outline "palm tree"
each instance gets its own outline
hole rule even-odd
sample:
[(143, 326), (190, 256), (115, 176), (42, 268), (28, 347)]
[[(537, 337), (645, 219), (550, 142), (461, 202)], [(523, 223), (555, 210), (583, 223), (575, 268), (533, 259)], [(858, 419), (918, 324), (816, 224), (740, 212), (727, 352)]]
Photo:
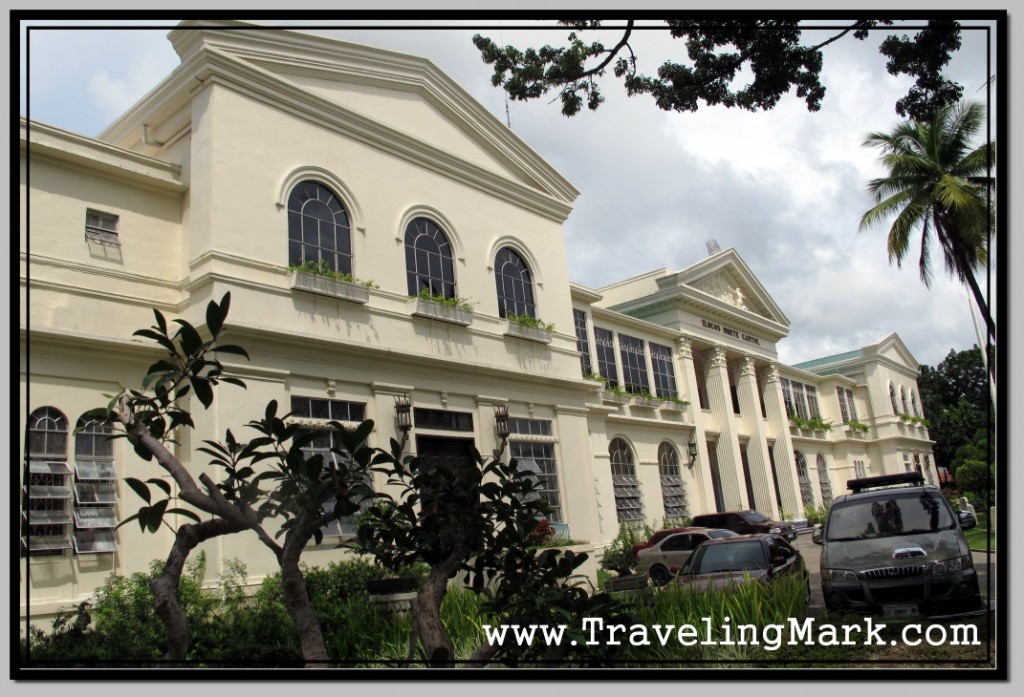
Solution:
[(870, 181), (867, 189), (877, 203), (861, 217), (860, 230), (867, 228), (896, 216), (889, 230), (888, 241), (889, 260), (900, 267), (909, 250), (912, 233), (921, 229), (919, 264), (921, 279), (929, 287), (931, 279), (930, 258), (933, 232), (942, 252), (947, 271), (968, 286), (987, 325), (989, 338), (995, 341), (995, 326), (987, 303), (973, 272), (988, 262), (988, 247), (993, 227), (991, 196), (993, 181), (990, 172), (995, 163), (995, 142), (986, 142), (972, 150), (969, 145), (985, 121), (985, 107), (976, 101), (938, 109), (928, 122), (905, 121), (897, 125), (891, 133), (871, 133), (864, 142), (864, 147), (875, 147), (881, 150), (880, 162), (887, 168), (889, 176)]

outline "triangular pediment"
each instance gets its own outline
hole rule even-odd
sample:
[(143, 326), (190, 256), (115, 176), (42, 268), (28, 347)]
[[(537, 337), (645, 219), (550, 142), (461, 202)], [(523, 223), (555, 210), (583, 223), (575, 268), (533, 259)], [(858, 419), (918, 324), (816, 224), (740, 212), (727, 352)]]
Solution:
[(898, 364), (902, 365), (915, 372), (921, 367), (905, 344), (895, 332), (886, 337), (876, 344), (865, 348), (865, 352), (886, 358)]
[(723, 304), (742, 313), (749, 313), (778, 324), (788, 326), (788, 319), (744, 261), (734, 249), (728, 249), (705, 259), (677, 273), (659, 280), (659, 285), (663, 288), (671, 286), (684, 287), (714, 301), (717, 306)]
[(264, 104), (274, 106), (418, 164), (535, 209), (563, 221), (579, 191), (447, 75), (425, 58), (316, 35), (239, 22), (202, 20), (182, 22), (169, 36), (183, 66), (100, 136), (129, 148), (144, 125), (152, 137), (175, 114), (189, 114), (184, 106), (194, 90), (196, 80), (227, 85)]

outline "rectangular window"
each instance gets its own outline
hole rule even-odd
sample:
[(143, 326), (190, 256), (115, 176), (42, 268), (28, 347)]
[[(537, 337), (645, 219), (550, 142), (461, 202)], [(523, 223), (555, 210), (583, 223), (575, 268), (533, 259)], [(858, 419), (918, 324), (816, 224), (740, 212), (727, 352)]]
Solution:
[(593, 369), (591, 355), (590, 344), (587, 329), (587, 320), (586, 313), (580, 310), (573, 310), (577, 344), (577, 349), (580, 353), (581, 367), (581, 371), (584, 376), (593, 374)]
[(118, 227), (119, 219), (117, 215), (87, 208), (85, 227), (85, 237), (86, 241), (112, 247), (121, 247), (118, 233)]
[(365, 403), (320, 398), (292, 397), (291, 399), (291, 411), (294, 416), (303, 418), (320, 419), (326, 421), (331, 421), (359, 423), (365, 420)]
[(790, 381), (785, 378), (780, 378), (780, 382), (783, 394), (784, 402), (788, 418), (796, 415)]
[(70, 485), (71, 471), (63, 461), (29, 459), (27, 486), (22, 490), (26, 500), (23, 505), (26, 536), (22, 538), (23, 549), (29, 550), (33, 553), (58, 554), (72, 546), (67, 527), (72, 522), (68, 509), (73, 495)]
[(836, 389), (837, 393), (837, 397), (839, 404), (841, 416), (843, 423), (847, 423), (850, 421), (850, 417), (846, 399), (845, 391), (843, 387), (837, 385)]
[(808, 418), (807, 410), (804, 392), (804, 386), (802, 383), (792, 382), (793, 398), (797, 416), (804, 419)]
[[(313, 429), (299, 429), (299, 434), (312, 432), (316, 434), (316, 439), (302, 451), (307, 460), (318, 454), (322, 457), (326, 468), (330, 463), (337, 463), (341, 457), (331, 449), (342, 449), (340, 434), (336, 430), (327, 428), (315, 428)], [(325, 525), (320, 531), (326, 536), (355, 535), (354, 516), (344, 516)], [(363, 481), (372, 492), (373, 488), (372, 476), (368, 473), (364, 476)], [(325, 512), (330, 512), (334, 510), (335, 501), (331, 499), (324, 504)], [(368, 508), (373, 502), (372, 498), (367, 498), (359, 502), (362, 509)]]
[(819, 406), (815, 387), (810, 385), (805, 385), (808, 407), (808, 411), (811, 418), (820, 418)]
[(532, 472), (539, 486), (539, 495), (547, 503), (549, 510), (547, 516), (550, 522), (562, 522), (562, 517), (558, 484), (557, 464), (555, 459), (554, 444), (515, 440), (509, 439), (510, 456), (517, 461), (521, 469)]
[(599, 374), (606, 379), (606, 386), (610, 388), (618, 386), (618, 380), (615, 359), (614, 339), (611, 331), (595, 327), (595, 339)]
[(644, 520), (639, 479), (635, 475), (619, 474), (613, 474), (613, 485), (616, 502), (617, 517), (620, 522), (628, 522)]
[(627, 391), (639, 393), (649, 392), (649, 385), (645, 349), (645, 345), (642, 340), (622, 334), (619, 334), (619, 340), (623, 371), (623, 386)]
[(849, 420), (859, 421), (857, 414), (854, 398), (854, 393), (850, 390), (846, 389), (845, 392), (846, 396), (846, 400), (849, 411)]
[(655, 384), (656, 396), (665, 399), (676, 399), (678, 395), (671, 348), (650, 342), (649, 347)]
[(414, 420), (417, 428), (423, 428), (440, 430), (461, 431), (466, 432), (473, 431), (473, 421), (471, 413), (456, 412), (416, 407), (414, 411)]
[(551, 437), (551, 420), (519, 418), (513, 417), (509, 419), (509, 428), (510, 434), (526, 436), (536, 436)]

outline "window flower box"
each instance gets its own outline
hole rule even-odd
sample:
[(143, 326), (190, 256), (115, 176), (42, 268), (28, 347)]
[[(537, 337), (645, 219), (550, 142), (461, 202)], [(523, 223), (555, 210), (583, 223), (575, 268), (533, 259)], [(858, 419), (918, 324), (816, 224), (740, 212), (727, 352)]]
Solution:
[(661, 411), (672, 412), (683, 412), (689, 404), (685, 402), (675, 401), (661, 401), (660, 405)]
[(635, 396), (630, 399), (631, 405), (642, 408), (655, 409), (661, 406), (661, 400), (651, 397)]
[(503, 334), (509, 336), (529, 341), (545, 344), (550, 344), (553, 338), (552, 333), (541, 327), (532, 327), (511, 321), (506, 321), (504, 324)]
[(605, 389), (606, 390), (602, 390), (602, 400), (605, 401), (620, 404), (626, 404), (630, 399), (628, 394)]
[(368, 287), (363, 284), (344, 281), (319, 274), (296, 271), (289, 275), (289, 287), (293, 289), (364, 305), (369, 299)]
[(410, 299), (411, 315), (423, 317), (462, 326), (468, 326), (472, 323), (473, 311), (462, 307), (437, 302), (424, 297), (418, 296)]

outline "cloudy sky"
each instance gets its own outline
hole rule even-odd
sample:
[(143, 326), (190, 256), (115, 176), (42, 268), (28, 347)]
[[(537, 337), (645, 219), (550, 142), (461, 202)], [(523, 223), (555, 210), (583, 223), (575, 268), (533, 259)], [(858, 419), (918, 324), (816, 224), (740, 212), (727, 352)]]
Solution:
[[(792, 322), (790, 336), (779, 345), (780, 360), (791, 364), (873, 343), (896, 330), (922, 364), (936, 365), (951, 349), (967, 349), (977, 342), (966, 289), (947, 278), (936, 248), (931, 289), (922, 284), (917, 273), (917, 240), (902, 271), (888, 264), (885, 227), (858, 233), (859, 216), (872, 204), (864, 190), (867, 180), (884, 174), (873, 152), (860, 145), (869, 131), (889, 131), (899, 120), (893, 105), (910, 87), (910, 79), (889, 77), (877, 49), (883, 32), (863, 42), (848, 37), (825, 49), (822, 78), (827, 90), (821, 111), (811, 114), (797, 97), (785, 97), (774, 111), (753, 113), (716, 107), (683, 114), (661, 112), (645, 97), (627, 98), (612, 77), (603, 84), (607, 102), (598, 110), (567, 119), (549, 99), (506, 104), (503, 91), (490, 85), (490, 72), (470, 40), (475, 32), (518, 47), (562, 44), (566, 30), (522, 30), (523, 20), (446, 22), (466, 29), (431, 29), (420, 21), (413, 30), (359, 28), (356, 23), (303, 21), (309, 31), (429, 57), (573, 183), (582, 192), (564, 229), (572, 278), (594, 288), (660, 267), (683, 268), (707, 256), (706, 241), (715, 239), (722, 250), (734, 246)], [(104, 22), (104, 26), (133, 24), (133, 30), (101, 30), (98, 25), (31, 22), (28, 82), (22, 53), (21, 115), (93, 137), (177, 66), (178, 60), (165, 36), (178, 17), (163, 21)], [(978, 22), (964, 22), (963, 45), (947, 73), (964, 86), (965, 97), (985, 101), (989, 36)], [(632, 43), (641, 72), (653, 73), (662, 61), (683, 49), (663, 31), (642, 31)], [(834, 32), (807, 31), (805, 41), (816, 41)], [(621, 32), (609, 30), (602, 40), (613, 44)]]

